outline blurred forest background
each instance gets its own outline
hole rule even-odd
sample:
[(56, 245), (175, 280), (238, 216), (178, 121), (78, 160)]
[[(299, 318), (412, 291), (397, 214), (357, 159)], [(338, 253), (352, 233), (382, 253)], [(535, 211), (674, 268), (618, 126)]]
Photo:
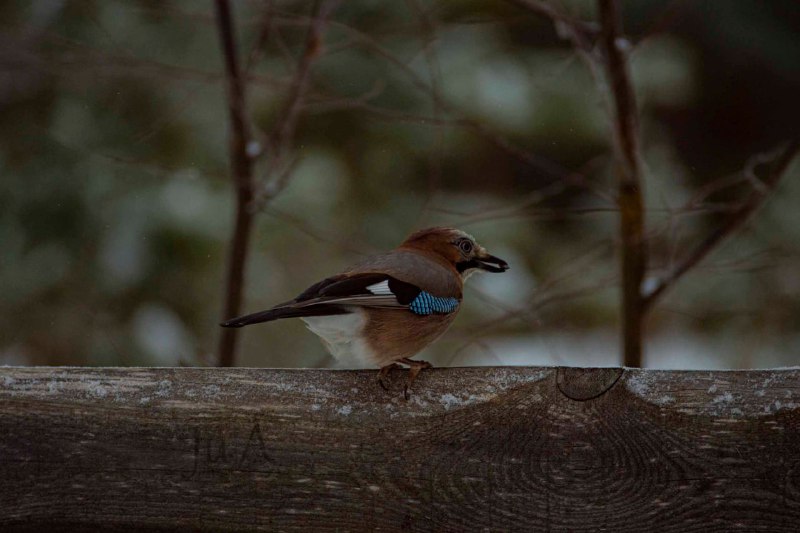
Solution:
[[(456, 325), (424, 355), (436, 365), (558, 364), (611, 365), (620, 364), (618, 242), (609, 112), (590, 69), (549, 20), (511, 3), (488, 1), (351, 1), (331, 4), (315, 41), (307, 40), (318, 2), (232, 1), (240, 61), (246, 73), (248, 121), (253, 137), (247, 146), (260, 187), (245, 286), (244, 312), (256, 311), (291, 298), (307, 286), (370, 253), (394, 247), (412, 230), (431, 225), (459, 226), (513, 266), (509, 273), (472, 278)], [(217, 357), (225, 273), (235, 202), (229, 163), (229, 124), (223, 59), (213, 3), (196, 1), (43, 1), (3, 1), (0, 14), (0, 364), (137, 365), (214, 365)], [(667, 268), (682, 250), (703, 238), (753, 185), (741, 176), (750, 160), (798, 133), (800, 98), (800, 5), (794, 0), (675, 1), (639, 0), (624, 3), (624, 22), (640, 116), (651, 274)], [(665, 368), (733, 368), (795, 365), (800, 354), (800, 165), (796, 160), (753, 218), (666, 294), (649, 316), (644, 366)], [(334, 363), (300, 321), (286, 321), (243, 329), (236, 363), (243, 366), (324, 367)], [(581, 20), (597, 20), (593, 1), (555, 0), (550, 4)], [(275, 135), (297, 86), (297, 69), (307, 70), (288, 131)]]

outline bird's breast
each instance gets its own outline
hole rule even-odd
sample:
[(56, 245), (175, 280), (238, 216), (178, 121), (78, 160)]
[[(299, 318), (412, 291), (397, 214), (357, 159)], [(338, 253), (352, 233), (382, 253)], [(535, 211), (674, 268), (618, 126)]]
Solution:
[(370, 310), (369, 319), (364, 329), (365, 344), (370, 352), (375, 354), (377, 366), (383, 366), (399, 359), (412, 357), (418, 353), (444, 333), (452, 323), (458, 311), (457, 305), (454, 311), (446, 314), (435, 313), (420, 315), (405, 310), (401, 311), (389, 309), (376, 309)]
[(350, 313), (345, 314), (302, 318), (310, 330), (321, 338), (327, 349), (336, 359), (339, 366), (348, 368), (381, 367), (405, 357), (413, 357), (447, 330), (458, 311), (447, 314), (438, 314), (418, 315), (408, 310), (382, 309), (366, 309), (353, 307)]

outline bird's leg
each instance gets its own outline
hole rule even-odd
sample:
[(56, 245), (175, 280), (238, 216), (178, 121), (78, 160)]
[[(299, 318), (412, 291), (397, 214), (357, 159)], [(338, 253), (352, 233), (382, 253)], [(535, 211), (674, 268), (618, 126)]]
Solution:
[(410, 397), (409, 390), (412, 384), (423, 369), (431, 368), (433, 365), (426, 361), (418, 361), (407, 358), (399, 359), (399, 362), (409, 366), (409, 376), (406, 384), (404, 388), (404, 396), (407, 401)]
[(378, 383), (384, 390), (389, 391), (388, 387), (384, 384), (383, 379), (387, 377), (390, 372), (395, 368), (401, 368), (397, 363), (392, 363), (385, 366), (380, 369), (378, 377)]

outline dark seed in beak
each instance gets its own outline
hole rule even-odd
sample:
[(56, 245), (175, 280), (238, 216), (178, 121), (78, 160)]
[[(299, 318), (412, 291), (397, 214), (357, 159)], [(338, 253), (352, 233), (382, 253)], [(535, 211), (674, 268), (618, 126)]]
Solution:
[(501, 273), (506, 271), (510, 268), (507, 262), (501, 259), (490, 255), (476, 259), (480, 269), (495, 273)]

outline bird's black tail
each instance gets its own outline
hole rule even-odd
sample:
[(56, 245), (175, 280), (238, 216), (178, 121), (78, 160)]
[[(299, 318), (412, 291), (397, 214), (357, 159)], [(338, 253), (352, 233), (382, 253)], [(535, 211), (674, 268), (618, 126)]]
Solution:
[(350, 312), (340, 305), (326, 304), (319, 304), (305, 307), (294, 307), (288, 306), (275, 308), (231, 319), (220, 324), (223, 327), (239, 328), (248, 325), (276, 320), (285, 318), (315, 316), (320, 316), (344, 314)]

